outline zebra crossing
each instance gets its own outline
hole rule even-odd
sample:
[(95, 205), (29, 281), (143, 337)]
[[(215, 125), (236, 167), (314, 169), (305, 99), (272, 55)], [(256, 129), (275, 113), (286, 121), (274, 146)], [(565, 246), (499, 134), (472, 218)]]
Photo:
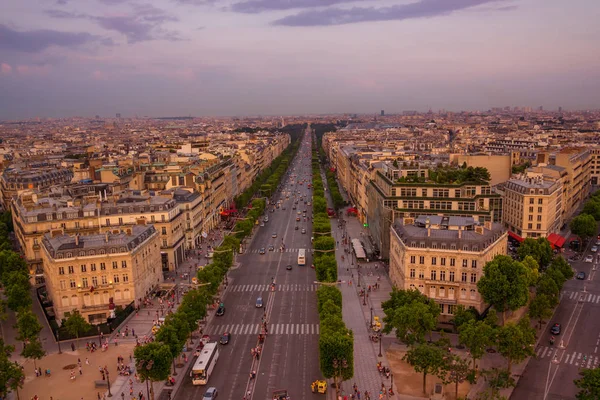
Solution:
[[(269, 329), (269, 335), (319, 335), (319, 324), (270, 324)], [(231, 324), (229, 325), (214, 325), (207, 327), (204, 331), (204, 333), (211, 335), (221, 334), (225, 332), (229, 332), (233, 335), (258, 335), (261, 331), (261, 324)]]
[[(599, 366), (600, 360), (599, 356), (594, 356), (589, 354), (585, 354), (580, 352), (573, 352), (569, 353), (562, 357), (561, 364), (572, 365), (576, 367), (587, 368), (595, 368)], [(549, 359), (548, 358), (552, 359), (556, 353), (557, 349), (556, 347), (541, 346), (536, 352), (537, 358), (544, 359), (544, 358)]]
[(594, 294), (590, 293), (566, 291), (562, 293), (562, 298), (576, 301), (580, 301), (589, 303), (600, 304), (600, 294)]
[[(297, 252), (301, 249), (299, 248), (287, 248), (282, 252), (291, 253), (299, 253)], [(257, 254), (261, 251), (258, 249), (254, 249), (247, 251), (247, 253)], [(305, 249), (307, 253), (312, 253), (314, 249), (310, 248), (309, 249)], [(276, 246), (275, 250), (271, 251), (272, 252), (280, 252), (279, 250), (279, 246)]]
[[(286, 292), (298, 291), (307, 292), (314, 292), (318, 290), (318, 285), (312, 284), (307, 285), (301, 284), (275, 284), (275, 291)], [(254, 285), (251, 284), (247, 285), (233, 285), (229, 286), (228, 291), (233, 292), (265, 292), (270, 291), (270, 285), (262, 284)]]

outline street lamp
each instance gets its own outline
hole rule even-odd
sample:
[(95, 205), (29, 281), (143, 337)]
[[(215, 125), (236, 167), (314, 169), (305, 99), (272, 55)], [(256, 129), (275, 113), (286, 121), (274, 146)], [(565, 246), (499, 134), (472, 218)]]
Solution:
[(192, 267), (190, 264), (189, 271), (188, 280), (188, 284), (191, 284), (191, 277)]
[(382, 357), (382, 335), (381, 330), (378, 334), (379, 338), (379, 352), (378, 357)]
[(101, 345), (101, 338), (100, 333), (101, 335), (100, 327), (101, 326), (97, 325), (98, 335), (98, 344), (100, 349)]
[(367, 305), (366, 300), (366, 292), (367, 292), (363, 287), (363, 305)]
[(372, 327), (373, 315), (373, 307), (371, 307), (370, 310), (370, 317), (369, 326)]
[(107, 379), (108, 393), (108, 397), (112, 397), (110, 382), (109, 376), (109, 372), (105, 365), (104, 369), (103, 369)]
[(59, 354), (62, 354), (60, 343), (59, 330), (60, 329), (56, 329), (56, 333), (57, 341), (58, 346)]

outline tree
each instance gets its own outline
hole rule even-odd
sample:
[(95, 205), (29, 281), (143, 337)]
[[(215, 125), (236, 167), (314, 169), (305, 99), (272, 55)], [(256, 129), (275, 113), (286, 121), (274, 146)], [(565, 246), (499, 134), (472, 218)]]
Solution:
[(582, 213), (583, 214), (587, 214), (593, 216), (596, 221), (600, 221), (600, 201), (596, 198), (592, 197), (589, 201), (586, 202), (583, 208)]
[(38, 337), (26, 342), (20, 355), (28, 359), (33, 359), (34, 363), (34, 368), (37, 368), (35, 360), (39, 360), (44, 357), (46, 353)]
[(527, 304), (529, 296), (528, 285), (528, 272), (523, 264), (507, 256), (502, 255), (498, 255), (484, 266), (484, 275), (477, 284), (480, 293), (485, 301), (490, 304), (502, 314), (502, 320), (504, 323), (504, 315), (507, 310), (515, 310)]
[(534, 287), (539, 279), (539, 267), (538, 263), (532, 256), (528, 255), (522, 261), (522, 263), (525, 267), (527, 271), (528, 275), (528, 287)]
[(423, 393), (427, 394), (426, 383), (427, 375), (443, 376), (444, 368), (446, 364), (446, 351), (442, 348), (434, 344), (426, 343), (422, 343), (410, 348), (402, 359), (412, 366), (416, 373), (423, 373)]
[(468, 349), (472, 357), (473, 369), (477, 369), (476, 361), (483, 357), (487, 348), (494, 342), (495, 329), (484, 321), (479, 321), (471, 320), (462, 326), (459, 335), (459, 342)]
[(443, 368), (444, 372), (443, 379), (444, 384), (455, 384), (455, 399), (458, 399), (458, 392), (459, 384), (465, 381), (465, 380), (472, 384), (476, 382), (476, 372), (470, 368), (469, 361), (457, 355), (452, 355), (446, 362)]
[(184, 342), (181, 341), (174, 326), (170, 324), (165, 323), (158, 331), (155, 336), (156, 340), (168, 346), (171, 353), (173, 366), (173, 375), (177, 375), (175, 363), (175, 360), (179, 355), (182, 351), (182, 349)]
[(549, 275), (548, 271), (541, 277), (537, 284), (536, 289), (536, 296), (544, 295), (547, 299), (551, 307), (558, 305), (559, 299), (559, 287), (555, 280), (554, 275), (558, 274), (560, 280), (563, 282), (564, 277), (557, 271), (553, 269)]
[(77, 309), (74, 309), (67, 318), (64, 325), (67, 330), (71, 335), (75, 335), (77, 339), (77, 345), (78, 341), (80, 335), (88, 331), (92, 327), (81, 315)]
[(549, 242), (546, 238), (540, 238), (536, 239), (530, 238), (526, 238), (520, 245), (517, 252), (521, 261), (523, 261), (527, 256), (531, 256), (543, 270), (550, 262), (552, 260), (553, 254), (552, 248)]
[[(320, 331), (319, 344), (319, 352), (320, 370), (325, 378), (335, 378), (340, 377), (344, 380), (351, 379), (354, 373), (353, 366), (353, 339), (352, 332), (344, 328), (340, 330), (335, 330), (327, 327), (330, 325), (325, 321), (320, 322), (324, 329)], [(338, 368), (334, 368), (336, 359), (338, 363)], [(345, 360), (345, 368), (343, 365)]]
[(455, 327), (456, 331), (460, 332), (462, 326), (471, 321), (476, 320), (476, 317), (471, 308), (467, 309), (464, 305), (459, 305), (454, 313), (454, 317), (452, 321)]
[(325, 198), (317, 196), (313, 196), (313, 212), (317, 213), (320, 212), (326, 212), (327, 210), (327, 203), (325, 199)]
[(17, 340), (24, 342), (31, 341), (37, 338), (42, 329), (42, 327), (33, 311), (31, 309), (27, 310), (20, 311), (17, 317), (17, 321), (14, 327), (18, 332)]
[(497, 345), (498, 351), (507, 361), (507, 370), (510, 372), (513, 363), (518, 363), (535, 354), (534, 348), (535, 340), (535, 330), (531, 328), (529, 318), (522, 318), (518, 324), (513, 323), (509, 323), (499, 328), (497, 332)]
[(596, 368), (592, 369), (584, 369), (580, 370), (581, 379), (574, 380), (574, 383), (579, 390), (575, 397), (579, 400), (595, 400), (600, 398), (600, 369)]
[(168, 346), (159, 342), (153, 342), (134, 348), (134, 354), (137, 364), (137, 373), (143, 383), (146, 379), (150, 381), (151, 395), (151, 400), (154, 400), (153, 382), (156, 382), (166, 380), (170, 374), (172, 354)]
[(24, 373), (18, 364), (16, 364), (10, 359), (11, 354), (14, 350), (14, 346), (5, 345), (4, 341), (0, 337), (0, 397), (5, 399), (10, 391), (16, 391), (23, 386), (24, 378)]
[(489, 389), (485, 392), (481, 393), (477, 398), (479, 400), (506, 400), (505, 396), (500, 396), (499, 390), (515, 386), (517, 384), (508, 369), (491, 368), (490, 370), (482, 370), (482, 375), (488, 384)]
[(421, 343), (425, 341), (425, 336), (433, 330), (436, 326), (439, 312), (432, 312), (431, 305), (416, 301), (411, 302), (396, 309), (387, 321), (385, 327), (387, 332), (395, 328), (397, 338), (409, 345), (416, 343)]
[(320, 256), (314, 260), (317, 280), (321, 282), (333, 282), (337, 281), (337, 263), (333, 254), (326, 254)]
[(550, 265), (550, 267), (554, 267), (555, 268), (561, 272), (565, 279), (569, 280), (569, 279), (573, 278), (574, 274), (573, 268), (571, 266), (562, 256), (556, 256), (552, 261)]
[(537, 321), (539, 325), (539, 329), (541, 329), (543, 324), (544, 320), (551, 317), (553, 313), (553, 307), (552, 302), (547, 294), (539, 293), (535, 297), (531, 302), (529, 308), (529, 313), (530, 317)]
[(581, 237), (584, 242), (589, 238), (595, 236), (597, 231), (597, 223), (592, 215), (582, 213), (574, 218), (572, 220), (569, 226), (572, 232), (577, 235)]
[(313, 242), (313, 246), (316, 251), (327, 251), (334, 250), (336, 242), (335, 239), (329, 236), (317, 236)]

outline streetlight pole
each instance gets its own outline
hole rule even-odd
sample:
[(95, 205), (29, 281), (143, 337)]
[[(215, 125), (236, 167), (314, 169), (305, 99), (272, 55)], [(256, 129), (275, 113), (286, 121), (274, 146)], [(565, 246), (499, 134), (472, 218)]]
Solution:
[(367, 290), (363, 289), (363, 305), (367, 305), (366, 300), (366, 291)]
[(373, 307), (371, 307), (370, 310), (370, 319), (369, 324), (370, 328), (372, 326), (373, 316)]
[(62, 354), (60, 343), (59, 330), (59, 329), (56, 330), (57, 342), (58, 346), (59, 354)]
[(191, 284), (191, 277), (192, 267), (190, 264), (189, 271), (188, 280), (188, 284)]
[(378, 335), (379, 337), (379, 352), (378, 356), (381, 357), (382, 357), (382, 334), (380, 331)]
[(108, 390), (108, 397), (112, 397), (110, 382), (109, 376), (109, 372), (105, 365), (104, 370), (105, 374), (106, 374)]
[(100, 332), (100, 327), (101, 326), (97, 325), (98, 335), (98, 340), (99, 348), (101, 348), (101, 339), (100, 335), (101, 331)]

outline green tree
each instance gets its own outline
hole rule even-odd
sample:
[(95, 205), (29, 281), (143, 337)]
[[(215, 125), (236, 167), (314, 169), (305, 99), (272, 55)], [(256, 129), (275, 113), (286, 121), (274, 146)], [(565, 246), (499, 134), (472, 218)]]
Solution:
[(454, 316), (452, 321), (454, 325), (457, 332), (460, 332), (462, 326), (471, 321), (476, 321), (476, 316), (473, 312), (471, 308), (467, 309), (464, 305), (458, 305), (455, 312), (454, 311)]
[(385, 326), (384, 331), (388, 333), (395, 328), (397, 338), (403, 342), (409, 345), (416, 343), (421, 343), (425, 341), (425, 337), (436, 327), (439, 313), (439, 307), (437, 312), (434, 312), (429, 304), (416, 301), (411, 302), (396, 309), (390, 314), (386, 313)]
[(581, 378), (574, 380), (574, 383), (579, 390), (575, 397), (579, 400), (595, 400), (600, 399), (600, 368), (595, 368), (593, 369), (581, 369), (580, 372)]
[(490, 369), (481, 371), (482, 375), (488, 384), (488, 389), (482, 393), (478, 394), (477, 400), (506, 400), (506, 397), (500, 395), (500, 390), (515, 386), (517, 384), (508, 369), (492, 368)]
[(342, 296), (341, 292), (338, 288), (333, 286), (321, 285), (317, 291), (317, 299), (318, 311), (320, 315), (322, 308), (326, 301), (330, 300), (339, 307), (342, 308)]
[(552, 266), (550, 266), (545, 272), (543, 277), (546, 278), (553, 280), (555, 283), (558, 291), (556, 295), (558, 298), (558, 294), (566, 281), (566, 279), (562, 272), (557, 268)]
[(36, 365), (36, 360), (40, 360), (46, 353), (38, 337), (26, 342), (20, 355), (28, 359), (32, 359), (34, 362), (34, 368), (38, 369)]
[(528, 271), (522, 263), (514, 260), (508, 256), (498, 255), (484, 266), (484, 275), (477, 284), (480, 293), (485, 301), (501, 313), (503, 323), (505, 312), (509, 310), (515, 310), (527, 304), (529, 296), (528, 285)]
[(459, 335), (459, 342), (469, 350), (472, 358), (472, 368), (477, 369), (476, 362), (484, 356), (487, 348), (492, 345), (495, 339), (495, 329), (484, 321), (479, 321), (471, 320), (462, 326)]
[[(319, 339), (319, 353), (320, 369), (324, 377), (330, 379), (339, 377), (343, 380), (351, 379), (354, 373), (353, 368), (353, 337), (351, 332), (345, 328), (339, 330), (327, 329), (328, 324), (323, 321), (321, 323), (322, 328)], [(334, 366), (337, 359), (337, 368)]]
[(544, 321), (552, 316), (553, 312), (553, 307), (552, 302), (546, 294), (541, 293), (536, 295), (529, 305), (529, 313), (530, 317), (537, 321), (540, 330)]
[(16, 391), (18, 397), (18, 389), (23, 386), (25, 376), (22, 369), (10, 359), (11, 355), (14, 350), (14, 346), (5, 345), (4, 341), (0, 337), (0, 397), (5, 399), (10, 391)]
[(596, 196), (596, 198), (592, 197), (589, 201), (586, 202), (582, 211), (582, 214), (587, 214), (593, 216), (596, 221), (600, 221), (600, 202)]
[(424, 343), (411, 347), (402, 359), (412, 366), (416, 373), (423, 373), (423, 394), (427, 394), (426, 385), (427, 375), (443, 376), (444, 370), (446, 366), (446, 351), (442, 348), (433, 344)]
[(523, 261), (527, 256), (531, 256), (543, 270), (551, 261), (553, 256), (552, 248), (549, 242), (546, 238), (540, 238), (536, 239), (530, 238), (526, 238), (520, 245), (517, 252), (521, 261)]
[(518, 324), (510, 323), (498, 328), (497, 335), (497, 345), (498, 351), (507, 361), (507, 369), (510, 373), (513, 363), (518, 363), (535, 354), (534, 346), (535, 344), (535, 330), (531, 328), (529, 318), (522, 318)]
[(568, 280), (574, 277), (574, 273), (573, 269), (569, 263), (561, 256), (556, 256), (552, 261), (549, 267), (553, 267), (560, 271), (564, 277), (564, 278)]
[(180, 354), (182, 352), (182, 348), (184, 344), (180, 339), (174, 326), (170, 324), (165, 323), (158, 331), (155, 336), (156, 340), (168, 346), (171, 352), (173, 367), (173, 375), (177, 375), (176, 369), (175, 360)]
[(324, 197), (313, 196), (313, 212), (317, 213), (320, 212), (326, 212), (327, 210), (327, 203)]
[(539, 267), (538, 263), (532, 256), (528, 255), (522, 261), (522, 263), (525, 267), (527, 271), (528, 275), (528, 286), (533, 287), (536, 285), (540, 275), (539, 272)]
[(335, 239), (329, 236), (317, 236), (313, 242), (313, 246), (317, 253), (320, 251), (330, 251), (335, 249), (335, 245), (336, 243)]
[(320, 256), (314, 260), (317, 280), (321, 282), (333, 282), (337, 281), (337, 263), (335, 257), (333, 253)]
[(453, 355), (446, 359), (443, 369), (444, 372), (442, 381), (443, 380), (444, 384), (454, 384), (455, 394), (454, 398), (459, 400), (458, 393), (459, 384), (465, 381), (474, 384), (476, 380), (476, 372), (472, 369), (471, 369), (469, 361), (457, 355)]
[(544, 295), (549, 302), (550, 307), (552, 308), (558, 305), (559, 299), (559, 287), (555, 280), (554, 275), (558, 274), (559, 279), (563, 282), (564, 277), (557, 270), (553, 269), (549, 275), (547, 271), (540, 279), (537, 284), (536, 289), (536, 296)]
[(589, 238), (595, 236), (597, 232), (597, 225), (596, 221), (592, 215), (586, 214), (580, 214), (571, 220), (571, 222), (569, 226), (572, 232), (577, 235), (585, 242)]
[(168, 346), (160, 342), (153, 342), (134, 348), (134, 354), (137, 365), (137, 373), (143, 383), (146, 379), (150, 381), (151, 395), (151, 400), (154, 400), (154, 396), (153, 383), (166, 380), (169, 377), (170, 373), (172, 354)]
[(39, 337), (39, 333), (42, 331), (42, 326), (39, 322), (36, 316), (31, 309), (27, 309), (29, 310), (24, 310), (18, 313), (16, 323), (14, 327), (18, 331), (17, 340), (24, 342), (31, 341)]
[(91, 325), (87, 322), (79, 312), (80, 311), (76, 310), (71, 311), (64, 324), (66, 329), (71, 335), (75, 335), (77, 339), (77, 346), (78, 344), (78, 340), (80, 335), (86, 332), (91, 329)]

